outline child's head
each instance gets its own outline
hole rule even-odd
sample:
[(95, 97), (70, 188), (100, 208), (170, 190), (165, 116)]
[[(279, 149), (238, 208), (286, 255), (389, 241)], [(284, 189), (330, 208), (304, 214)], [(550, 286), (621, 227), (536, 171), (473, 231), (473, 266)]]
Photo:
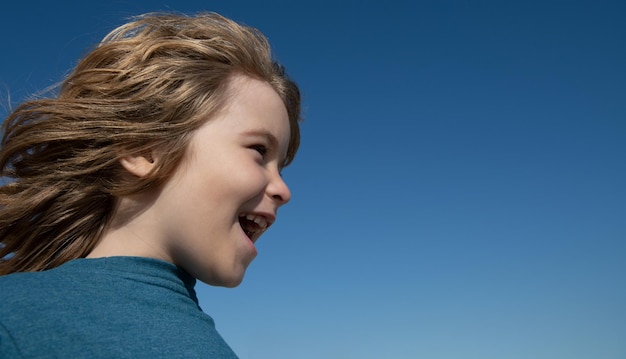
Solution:
[[(63, 83), (57, 98), (30, 101), (17, 108), (5, 121), (0, 160), (3, 175), (11, 179), (0, 191), (0, 273), (41, 270), (53, 267), (73, 258), (83, 257), (91, 251), (111, 220), (121, 197), (135, 194), (163, 184), (172, 176), (183, 159), (193, 133), (221, 112), (234, 94), (229, 90), (236, 78), (248, 78), (268, 84), (278, 95), (286, 109), (289, 125), (289, 139), (281, 167), (292, 161), (299, 145), (300, 94), (297, 87), (272, 60), (268, 43), (258, 31), (237, 24), (216, 14), (202, 14), (194, 17), (160, 14), (140, 17), (110, 33), (101, 44), (85, 57)], [(146, 152), (157, 147), (162, 154), (149, 173), (143, 176), (131, 176), (119, 160), (126, 155)]]

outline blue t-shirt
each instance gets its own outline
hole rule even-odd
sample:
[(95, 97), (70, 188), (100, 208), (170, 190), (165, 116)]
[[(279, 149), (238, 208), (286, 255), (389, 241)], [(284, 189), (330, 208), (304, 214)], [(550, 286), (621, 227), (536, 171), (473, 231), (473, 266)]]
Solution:
[(0, 358), (238, 358), (216, 330), (213, 319), (200, 309), (194, 289), (195, 279), (179, 267), (169, 263), (153, 259), (136, 257), (111, 257), (105, 258), (73, 260), (48, 271), (28, 273), (17, 273), (0, 277)]

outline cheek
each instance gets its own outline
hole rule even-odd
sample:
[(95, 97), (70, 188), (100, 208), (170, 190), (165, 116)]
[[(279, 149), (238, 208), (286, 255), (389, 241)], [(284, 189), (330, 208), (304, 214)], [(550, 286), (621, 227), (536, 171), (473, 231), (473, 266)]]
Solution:
[(253, 163), (249, 162), (241, 166), (233, 166), (232, 171), (230, 171), (227, 180), (229, 185), (233, 190), (246, 195), (248, 197), (252, 197), (263, 191), (267, 185), (267, 178), (265, 174), (265, 170), (256, 163)]
[(233, 183), (236, 182), (239, 187), (237, 190), (252, 193), (257, 193), (264, 190), (267, 185), (266, 177), (262, 168), (254, 168), (252, 169), (242, 170), (240, 176), (237, 178), (232, 178)]
[(253, 158), (246, 151), (238, 152), (223, 151), (221, 154), (206, 161), (199, 161), (194, 168), (195, 176), (186, 179), (187, 190), (195, 192), (209, 202), (224, 204), (224, 201), (241, 200), (245, 200), (256, 197), (267, 185), (267, 177), (265, 173), (265, 169)]

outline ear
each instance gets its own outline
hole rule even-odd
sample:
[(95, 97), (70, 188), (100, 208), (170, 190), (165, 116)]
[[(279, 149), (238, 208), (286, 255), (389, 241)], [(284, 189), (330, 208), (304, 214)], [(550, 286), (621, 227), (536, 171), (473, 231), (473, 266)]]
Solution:
[(153, 169), (156, 165), (156, 162), (158, 159), (154, 150), (145, 150), (147, 151), (138, 152), (130, 154), (125, 155), (119, 159), (120, 164), (130, 173), (138, 177), (144, 177), (148, 175)]

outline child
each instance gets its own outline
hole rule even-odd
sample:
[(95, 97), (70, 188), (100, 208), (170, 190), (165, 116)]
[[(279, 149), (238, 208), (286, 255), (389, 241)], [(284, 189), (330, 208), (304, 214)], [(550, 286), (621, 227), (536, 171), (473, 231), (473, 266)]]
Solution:
[(267, 40), (257, 30), (245, 27), (214, 13), (190, 17), (167, 14), (147, 14), (114, 30), (81, 61), (62, 84), (57, 97), (25, 102), (4, 121), (0, 161), (1, 175), (8, 179), (0, 189), (0, 330), (0, 358), (230, 358), (236, 356), (216, 331), (213, 320), (201, 311), (194, 291), (195, 279), (217, 286), (235, 287), (242, 281), (247, 266), (257, 254), (254, 243), (275, 220), (277, 209), (290, 200), (290, 193), (279, 172), (293, 160), (299, 144), (300, 95), (297, 87), (272, 60)]

